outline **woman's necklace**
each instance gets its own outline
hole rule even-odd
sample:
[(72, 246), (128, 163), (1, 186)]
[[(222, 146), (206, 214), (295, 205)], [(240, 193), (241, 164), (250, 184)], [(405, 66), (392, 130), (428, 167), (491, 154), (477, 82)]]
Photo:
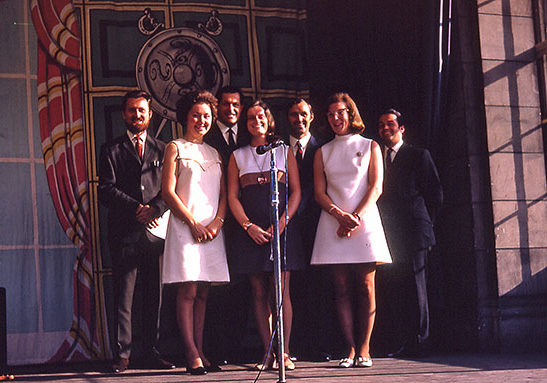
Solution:
[(267, 182), (267, 180), (264, 169), (264, 166), (268, 157), (265, 154), (263, 157), (262, 165), (259, 165), (257, 158), (256, 159), (257, 154), (255, 153), (256, 149), (255, 147), (249, 146), (252, 158), (260, 171), (260, 173), (257, 179), (258, 184), (263, 184)]

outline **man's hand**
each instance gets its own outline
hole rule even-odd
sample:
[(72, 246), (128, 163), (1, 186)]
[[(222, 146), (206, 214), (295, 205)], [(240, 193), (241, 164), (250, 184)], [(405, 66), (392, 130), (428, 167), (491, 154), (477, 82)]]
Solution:
[[(152, 220), (156, 219), (157, 212), (156, 208), (149, 205), (144, 205), (140, 204), (136, 212), (136, 217), (139, 222), (144, 225), (148, 225), (150, 224)], [(157, 222), (156, 225), (157, 227)]]

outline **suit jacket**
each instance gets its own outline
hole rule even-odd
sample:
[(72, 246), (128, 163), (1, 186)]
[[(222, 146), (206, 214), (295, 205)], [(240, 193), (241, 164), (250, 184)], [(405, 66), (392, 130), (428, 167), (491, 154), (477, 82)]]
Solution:
[(386, 170), (384, 179), (383, 192), (378, 201), (379, 206), (388, 242), (395, 258), (400, 254), (412, 250), (425, 249), (435, 244), (435, 238), (433, 228), (433, 223), (442, 203), (443, 195), (439, 177), (429, 151), (403, 143), (391, 165)]
[[(232, 152), (222, 134), (217, 124), (215, 123), (204, 137), (204, 141), (218, 151), (222, 159), (225, 169), (227, 168), (228, 164), (229, 158)], [(238, 126), (238, 131), (236, 139), (236, 147), (238, 148), (250, 144), (250, 135), (246, 127), (242, 126)]]
[(302, 163), (299, 169), (299, 174), (301, 190), (301, 201), (298, 208), (298, 214), (302, 214), (311, 207), (318, 207), (315, 201), (314, 194), (313, 167), (314, 159), (316, 151), (323, 143), (316, 138), (317, 137), (311, 136), (303, 156)]
[(135, 243), (146, 232), (146, 227), (136, 220), (136, 211), (140, 203), (156, 207), (159, 217), (167, 208), (161, 197), (161, 177), (163, 157), (166, 144), (147, 134), (144, 152), (144, 159), (140, 161), (133, 144), (128, 136), (125, 134), (102, 146), (99, 161), (99, 184), (98, 188), (99, 199), (108, 209), (108, 236), (110, 244), (123, 243)]
[[(296, 214), (294, 218), (297, 222), (306, 252), (306, 264), (309, 264), (313, 247), (317, 225), (321, 210), (314, 197), (313, 164), (316, 150), (324, 143), (313, 136), (309, 139), (299, 170), (299, 177), (301, 189), (301, 200)], [(286, 141), (291, 142), (288, 138)]]

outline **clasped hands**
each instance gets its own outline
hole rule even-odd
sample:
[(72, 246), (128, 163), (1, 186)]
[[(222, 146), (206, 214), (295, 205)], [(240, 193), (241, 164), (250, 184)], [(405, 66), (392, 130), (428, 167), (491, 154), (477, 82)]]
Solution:
[(335, 212), (334, 216), (338, 222), (339, 226), (337, 232), (338, 237), (342, 238), (346, 238), (350, 237), (352, 232), (360, 225), (360, 221), (354, 214), (342, 211), (337, 209)]
[[(272, 224), (266, 231), (256, 224), (252, 224), (247, 230), (248, 235), (250, 236), (253, 241), (259, 245), (262, 245), (271, 241), (273, 237), (273, 228)], [(285, 226), (285, 220), (280, 218), (279, 223), (279, 234), (283, 233)]]
[(206, 226), (198, 222), (196, 222), (190, 226), (191, 232), (195, 240), (200, 243), (214, 239), (220, 232), (222, 225), (222, 221), (219, 219), (213, 219), (213, 221)]

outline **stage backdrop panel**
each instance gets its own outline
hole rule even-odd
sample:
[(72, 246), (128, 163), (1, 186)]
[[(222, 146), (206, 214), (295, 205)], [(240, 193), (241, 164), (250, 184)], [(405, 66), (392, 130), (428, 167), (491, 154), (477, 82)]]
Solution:
[[(107, 230), (105, 218), (106, 210), (97, 202), (97, 163), (101, 145), (124, 132), (119, 104), (124, 93), (137, 87), (137, 68), (145, 65), (138, 62), (140, 51), (146, 49), (153, 50), (155, 42), (154, 37), (162, 33), (176, 35), (176, 29), (184, 28), (184, 34), (193, 29), (204, 35), (203, 41), (211, 46), (212, 56), (223, 58), (227, 64), (227, 73), (221, 73), (219, 77), (225, 84), (215, 83), (216, 89), (229, 83), (242, 89), (246, 99), (261, 97), (271, 104), (276, 120), (282, 134), (286, 133), (286, 106), (289, 100), (296, 96), (309, 96), (309, 90), (306, 65), (306, 14), (304, 1), (258, 1), (254, 0), (206, 1), (134, 1), (130, 2), (112, 1), (94, 1), (90, 3), (74, 2), (81, 20), (83, 88), (89, 175), (93, 247), (94, 257), (97, 261), (100, 278), (98, 289), (110, 318), (112, 313), (111, 298), (111, 262), (106, 243)], [(154, 103), (156, 108), (150, 131), (155, 134), (161, 130), (160, 138), (166, 141), (181, 135), (180, 126), (170, 119), (162, 110), (169, 102), (156, 99)], [(223, 25), (220, 29), (203, 29), (214, 17)], [(157, 30), (139, 28), (139, 19), (142, 25), (160, 25)], [(174, 88), (180, 92), (182, 87), (173, 80)], [(143, 23), (146, 8), (150, 19)]]

